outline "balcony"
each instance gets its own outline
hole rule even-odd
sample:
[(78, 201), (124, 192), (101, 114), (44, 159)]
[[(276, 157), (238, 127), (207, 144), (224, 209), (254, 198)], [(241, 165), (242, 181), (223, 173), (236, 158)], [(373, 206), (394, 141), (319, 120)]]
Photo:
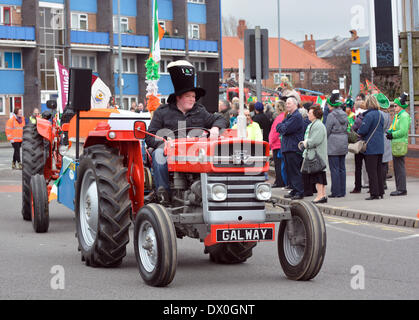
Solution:
[(93, 32), (83, 31), (71, 30), (71, 43), (81, 44), (102, 45), (109, 45), (109, 33), (103, 32)]
[[(125, 34), (121, 34), (121, 46), (126, 47), (139, 47), (148, 48), (149, 46), (149, 36), (139, 35)], [(114, 34), (113, 36), (114, 41), (114, 45), (117, 46), (119, 45), (118, 38), (118, 34)]]
[(12, 26), (0, 25), (0, 39), (3, 40), (9, 40), (30, 41), (35, 41), (35, 29), (34, 27), (22, 26)]
[(160, 42), (160, 48), (163, 50), (179, 50), (184, 51), (185, 49), (185, 39), (183, 38), (166, 37), (166, 36), (162, 38)]
[(189, 51), (209, 52), (212, 53), (218, 53), (218, 45), (217, 41), (199, 40), (189, 40)]

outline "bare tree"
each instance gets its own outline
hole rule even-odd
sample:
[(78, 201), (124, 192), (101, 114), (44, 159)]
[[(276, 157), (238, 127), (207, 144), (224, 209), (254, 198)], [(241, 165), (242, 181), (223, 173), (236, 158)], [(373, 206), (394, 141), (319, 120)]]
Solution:
[(223, 36), (233, 37), (237, 36), (237, 33), (238, 19), (230, 15), (229, 17), (222, 16), (222, 32)]

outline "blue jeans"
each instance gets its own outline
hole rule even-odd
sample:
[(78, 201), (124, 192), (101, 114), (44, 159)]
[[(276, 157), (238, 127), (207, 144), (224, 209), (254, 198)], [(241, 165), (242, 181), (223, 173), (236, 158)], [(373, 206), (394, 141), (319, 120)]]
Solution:
[(164, 154), (164, 149), (162, 148), (157, 148), (157, 149), (153, 151), (152, 158), (153, 177), (156, 190), (156, 192), (161, 185), (164, 189), (165, 189), (170, 193), (169, 175), (166, 156)]
[(331, 174), (331, 195), (337, 197), (344, 197), (346, 194), (346, 174), (345, 159), (346, 155), (337, 156), (333, 156), (329, 155), (328, 158), (329, 162), (329, 166)]

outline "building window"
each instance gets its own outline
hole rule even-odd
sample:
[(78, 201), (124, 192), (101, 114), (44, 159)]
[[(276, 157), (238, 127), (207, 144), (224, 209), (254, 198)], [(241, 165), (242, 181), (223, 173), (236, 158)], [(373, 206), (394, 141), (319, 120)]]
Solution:
[(166, 21), (162, 20), (159, 20), (158, 22), (161, 27), (166, 31)]
[(22, 69), (22, 61), (21, 54), (22, 53), (18, 52), (0, 51), (0, 68), (9, 69)]
[(168, 59), (164, 59), (160, 60), (160, 73), (168, 73), (168, 71), (167, 67), (170, 62), (172, 62), (172, 60)]
[(205, 0), (188, 0), (189, 4), (190, 3), (205, 4)]
[(314, 72), (313, 73), (312, 84), (315, 85), (320, 85), (327, 84), (329, 81), (328, 76), (328, 72), (316, 71)]
[(132, 102), (136, 102), (137, 105), (137, 96), (125, 96), (125, 94), (122, 98), (122, 102), (123, 101), (122, 105), (118, 102), (120, 101), (120, 97), (118, 94), (116, 97), (116, 103), (119, 107), (119, 109), (128, 110), (130, 110)]
[(71, 28), (77, 30), (83, 30), (87, 31), (88, 29), (88, 16), (87, 14), (79, 13), (72, 13), (71, 18)]
[(9, 113), (12, 114), (15, 108), (22, 108), (22, 112), (23, 110), (23, 97), (21, 96), (9, 96)]
[(72, 67), (77, 68), (81, 68), (92, 69), (93, 72), (97, 72), (96, 63), (96, 57), (95, 55), (77, 54), (72, 54)]
[[(121, 33), (128, 33), (129, 31), (129, 27), (128, 18), (126, 17), (120, 17), (120, 23)], [(113, 29), (114, 33), (118, 33), (118, 16), (114, 16), (113, 19)]]
[(197, 24), (189, 24), (188, 27), (188, 35), (189, 39), (199, 40), (200, 38), (199, 25)]
[[(137, 73), (137, 60), (135, 56), (123, 56), (122, 59), (122, 67), (123, 65), (122, 72), (125, 73)], [(119, 73), (119, 57), (117, 56), (115, 56), (114, 61), (114, 71), (115, 73)]]
[(5, 105), (5, 101), (4, 97), (0, 96), (0, 115), (4, 115), (5, 113), (5, 109), (6, 109)]
[(300, 72), (299, 77), (300, 77), (300, 81), (304, 81), (305, 79), (305, 73), (304, 72)]
[(191, 61), (191, 62), (194, 66), (196, 71), (206, 71), (207, 69), (206, 61)]
[(274, 84), (278, 85), (281, 84), (281, 78), (285, 76), (286, 77), (287, 77), (289, 81), (293, 81), (292, 80), (291, 74), (283, 74), (275, 73), (274, 76)]
[(11, 14), (11, 8), (9, 7), (0, 7), (0, 25), (11, 25), (12, 21), (11, 20), (12, 15)]

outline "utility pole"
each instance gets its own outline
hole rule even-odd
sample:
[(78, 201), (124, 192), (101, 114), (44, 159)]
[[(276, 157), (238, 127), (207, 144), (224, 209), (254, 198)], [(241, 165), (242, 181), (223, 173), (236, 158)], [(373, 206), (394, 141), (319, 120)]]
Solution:
[(262, 102), (262, 89), (261, 80), (262, 76), (261, 55), (261, 35), (260, 26), (256, 26), (255, 29), (255, 43), (256, 71), (256, 80), (257, 98), (258, 102)]
[[(408, 72), (409, 86), (410, 112), (410, 116), (412, 121), (411, 126), (411, 132), (413, 135), (416, 133), (415, 122), (415, 101), (414, 78), (413, 51), (413, 41), (412, 37), (413, 25), (413, 0), (405, 0), (405, 7), (404, 5), (405, 11), (405, 24), (407, 36), (408, 60)], [(411, 139), (411, 144), (416, 144), (416, 138), (413, 136)]]
[(281, 76), (282, 71), (281, 68), (281, 51), (280, 36), (281, 32), (280, 31), (280, 0), (278, 0), (277, 8), (278, 14), (277, 12), (278, 22), (278, 65), (279, 79)]
[(118, 66), (119, 64), (118, 73), (118, 82), (120, 99), (119, 104), (120, 108), (122, 108), (123, 104), (123, 87), (122, 68), (123, 68), (122, 61), (121, 40), (121, 31), (120, 10), (120, 0), (118, 0), (117, 3), (117, 9), (118, 29), (117, 27), (118, 35)]

